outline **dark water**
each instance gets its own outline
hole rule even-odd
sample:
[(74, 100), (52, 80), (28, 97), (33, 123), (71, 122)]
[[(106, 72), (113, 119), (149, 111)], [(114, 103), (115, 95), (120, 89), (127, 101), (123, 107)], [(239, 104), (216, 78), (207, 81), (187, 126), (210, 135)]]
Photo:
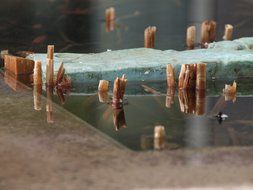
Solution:
[[(174, 98), (168, 94), (168, 96), (160, 95), (130, 95), (126, 97), (126, 105), (121, 109), (114, 109), (109, 103), (101, 103), (97, 94), (89, 95), (73, 94), (66, 98), (66, 101), (63, 107), (80, 118), (86, 121), (99, 130), (131, 149), (136, 150), (143, 150), (154, 149), (154, 127), (158, 125), (164, 126), (166, 132), (165, 147), (170, 149), (183, 148), (216, 147), (214, 146), (246, 146), (253, 145), (253, 117), (252, 113), (253, 97), (248, 95), (235, 98), (234, 100), (226, 101), (224, 96), (204, 96), (196, 94), (193, 92), (183, 92), (183, 94), (175, 91)], [(220, 112), (228, 116), (224, 121), (220, 121), (215, 116)], [(60, 104), (59, 98), (55, 95), (54, 101)], [(169, 98), (172, 98), (174, 103), (168, 106)]]
[[(248, 36), (252, 36), (253, 30), (253, 1), (249, 0), (148, 0), (78, 0), (13, 0), (9, 1), (1, 1), (0, 12), (0, 49), (7, 49), (15, 51), (22, 50), (28, 50), (38, 52), (45, 52), (47, 44), (55, 44), (57, 51), (64, 52), (100, 52), (109, 49), (121, 49), (143, 47), (143, 32), (146, 27), (150, 25), (155, 25), (158, 29), (156, 39), (156, 49), (173, 49), (180, 50), (184, 49), (185, 30), (188, 25), (194, 24), (198, 27), (203, 20), (208, 19), (214, 19), (218, 22), (217, 40), (221, 39), (225, 24), (231, 23), (235, 26), (234, 38)], [(116, 26), (114, 31), (110, 32), (106, 32), (104, 18), (104, 10), (110, 6), (114, 6), (116, 10)]]

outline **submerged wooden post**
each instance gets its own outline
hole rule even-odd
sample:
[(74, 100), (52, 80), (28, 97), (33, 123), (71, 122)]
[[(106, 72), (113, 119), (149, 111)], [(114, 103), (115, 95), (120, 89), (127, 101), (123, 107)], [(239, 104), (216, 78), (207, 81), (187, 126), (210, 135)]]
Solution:
[(154, 149), (156, 150), (160, 150), (165, 148), (165, 141), (166, 135), (164, 126), (155, 126), (154, 131)]
[(204, 63), (198, 63), (196, 67), (196, 89), (201, 90), (205, 90), (206, 88), (206, 64)]
[(216, 22), (212, 20), (204, 20), (206, 21), (202, 22), (201, 29), (201, 46), (204, 47), (205, 47), (205, 44), (208, 43), (214, 42), (216, 37)]
[(173, 66), (170, 64), (169, 63), (166, 67), (167, 82), (167, 87), (174, 88), (176, 84), (175, 83), (175, 74)]
[(191, 26), (187, 28), (186, 40), (186, 44), (188, 49), (194, 49), (195, 45), (196, 32), (196, 28), (195, 26)]
[(230, 40), (228, 41), (232, 40), (233, 32), (233, 26), (229, 24), (227, 24), (226, 23), (225, 28), (223, 39), (226, 40)]

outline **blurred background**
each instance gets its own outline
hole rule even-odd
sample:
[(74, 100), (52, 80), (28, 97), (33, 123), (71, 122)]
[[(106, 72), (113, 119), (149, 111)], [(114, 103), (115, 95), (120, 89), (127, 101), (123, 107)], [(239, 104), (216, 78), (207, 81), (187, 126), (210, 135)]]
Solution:
[[(12, 0), (10, 1), (1, 1), (0, 12), (0, 42), (1, 50), (6, 49), (15, 51), (22, 50), (40, 52), (45, 52), (47, 44), (54, 44), (57, 52), (83, 52), (88, 53), (105, 51), (111, 49), (111, 50), (143, 47), (143, 33), (145, 28), (150, 25), (157, 26), (156, 45), (156, 49), (170, 49), (183, 50), (185, 47), (185, 32), (187, 26), (194, 24), (198, 27), (203, 20), (208, 19), (212, 19), (216, 20), (218, 25), (217, 36), (217, 40), (221, 40), (225, 24), (231, 24), (235, 26), (234, 38), (252, 36), (253, 32), (253, 0)], [(112, 6), (115, 7), (116, 13), (115, 29), (110, 32), (106, 32), (105, 25), (105, 9)]]

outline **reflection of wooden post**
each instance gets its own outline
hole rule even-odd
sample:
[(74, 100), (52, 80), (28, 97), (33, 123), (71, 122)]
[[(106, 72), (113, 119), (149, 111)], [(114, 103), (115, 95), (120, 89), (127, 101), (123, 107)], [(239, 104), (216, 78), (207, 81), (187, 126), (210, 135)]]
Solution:
[(42, 85), (42, 65), (41, 61), (36, 61), (35, 64), (33, 78), (33, 84), (36, 85)]
[(154, 149), (159, 150), (164, 149), (165, 147), (165, 141), (166, 135), (164, 126), (155, 126), (154, 131)]
[(233, 26), (229, 24), (227, 24), (226, 23), (225, 28), (223, 39), (226, 40), (232, 40), (233, 32)]
[(195, 26), (191, 26), (187, 28), (186, 40), (186, 44), (188, 49), (194, 49), (195, 43), (196, 32), (196, 28)]
[(167, 108), (171, 108), (171, 105), (174, 104), (174, 100), (175, 88), (167, 88), (166, 102), (165, 105)]
[(53, 105), (52, 100), (53, 92), (53, 88), (52, 86), (48, 86), (46, 87), (47, 101), (46, 108), (47, 118), (47, 122), (50, 123), (54, 123), (53, 118)]
[(168, 64), (166, 68), (167, 80), (167, 87), (174, 88), (175, 86), (175, 78), (174, 69), (172, 65), (170, 64)]
[(206, 64), (204, 63), (198, 63), (196, 67), (196, 89), (201, 90), (207, 89), (206, 88)]
[(126, 128), (126, 123), (124, 110), (123, 108), (121, 109), (115, 109), (111, 110), (113, 111), (113, 121), (115, 128), (116, 132), (117, 131), (121, 128)]
[(41, 102), (42, 88), (42, 84), (37, 84), (39, 85), (34, 85), (33, 89), (34, 105), (34, 110), (39, 111), (42, 109), (41, 106)]
[(205, 96), (205, 90), (196, 90), (196, 106), (195, 111), (196, 109), (196, 115), (204, 115), (205, 113), (205, 99), (206, 101)]
[(99, 92), (101, 91), (98, 92), (99, 102), (104, 103), (108, 102), (109, 98), (108, 92)]
[(201, 43), (202, 47), (205, 47), (205, 44), (208, 43), (214, 42), (216, 37), (216, 22), (212, 20), (206, 20), (202, 23), (201, 28)]

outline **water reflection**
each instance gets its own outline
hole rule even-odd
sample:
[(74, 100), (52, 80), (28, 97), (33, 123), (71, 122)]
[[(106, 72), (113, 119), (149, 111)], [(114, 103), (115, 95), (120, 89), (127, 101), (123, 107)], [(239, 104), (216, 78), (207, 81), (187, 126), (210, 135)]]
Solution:
[(112, 108), (113, 117), (113, 121), (115, 128), (116, 131), (121, 130), (119, 129), (125, 128), (127, 127), (126, 122), (124, 109), (123, 107), (120, 109)]
[(53, 87), (51, 86), (46, 86), (46, 95), (47, 97), (46, 108), (47, 122), (51, 124), (54, 123), (53, 116)]
[(26, 87), (32, 87), (32, 75), (28, 74), (18, 75), (16, 75), (8, 71), (5, 71), (4, 74), (4, 80), (7, 85), (15, 91), (19, 92), (20, 91), (27, 90), (28, 88)]
[(33, 89), (34, 105), (34, 110), (39, 111), (42, 109), (42, 98), (41, 100), (42, 92), (42, 85), (34, 85)]

